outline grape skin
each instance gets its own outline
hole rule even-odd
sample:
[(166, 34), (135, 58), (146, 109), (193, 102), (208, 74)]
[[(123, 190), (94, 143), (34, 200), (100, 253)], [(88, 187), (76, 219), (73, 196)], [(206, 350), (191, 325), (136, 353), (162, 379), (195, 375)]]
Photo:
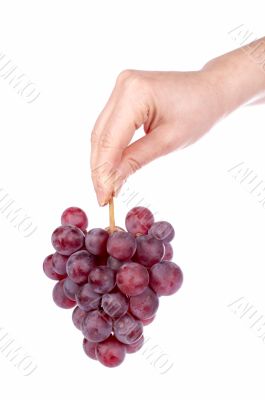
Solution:
[(123, 261), (121, 261), (111, 256), (110, 255), (107, 259), (107, 265), (106, 263), (107, 267), (108, 267), (114, 271), (118, 271), (120, 267), (123, 263)]
[(163, 259), (161, 260), (166, 261), (171, 261), (173, 257), (173, 249), (170, 243), (164, 242), (165, 249), (165, 253)]
[(137, 243), (137, 247), (134, 259), (141, 264), (147, 267), (151, 267), (152, 265), (161, 261), (164, 255), (165, 248), (163, 242), (155, 238), (150, 235), (145, 235), (147, 236), (141, 236), (137, 237), (136, 241)]
[(91, 342), (84, 338), (83, 341), (83, 347), (84, 351), (88, 357), (94, 360), (97, 360), (96, 353), (96, 348), (97, 344), (95, 342)]
[(144, 336), (142, 335), (137, 341), (131, 344), (127, 344), (126, 347), (126, 352), (131, 354), (136, 352), (140, 350), (144, 344)]
[(93, 342), (100, 342), (105, 340), (111, 335), (112, 331), (112, 319), (107, 315), (103, 312), (98, 310), (93, 311), (89, 312), (83, 321), (82, 326), (82, 332), (86, 339)]
[(76, 304), (76, 302), (72, 300), (65, 296), (64, 289), (63, 291), (64, 280), (60, 280), (62, 281), (57, 282), (53, 289), (53, 291), (52, 293), (53, 299), (56, 305), (62, 308), (68, 309), (74, 307)]
[(122, 261), (130, 259), (134, 254), (136, 250), (136, 242), (135, 238), (130, 234), (131, 233), (118, 231), (111, 234), (109, 238), (107, 244), (107, 250), (108, 254), (117, 259)]
[(117, 318), (122, 316), (126, 314), (128, 310), (129, 306), (129, 302), (126, 296), (124, 296), (121, 292), (117, 292), (104, 294), (102, 298), (102, 302), (101, 304), (103, 309), (106, 314), (113, 318)]
[(56, 229), (55, 230), (52, 235), (52, 244), (56, 251), (61, 254), (68, 256), (80, 249), (84, 243), (84, 234), (80, 229), (76, 227), (71, 225), (61, 226)]
[(181, 286), (183, 281), (183, 274), (180, 268), (174, 263), (170, 261), (164, 261), (153, 265), (150, 271), (150, 285), (155, 292), (156, 292), (158, 296), (166, 296), (174, 294)]
[(153, 290), (148, 287), (144, 290), (144, 292), (139, 295), (130, 297), (130, 310), (133, 315), (137, 318), (141, 320), (143, 320), (148, 319), (152, 317), (156, 314), (159, 304), (159, 300), (157, 296)]
[(75, 301), (75, 296), (79, 290), (80, 288), (80, 286), (74, 282), (69, 278), (65, 278), (63, 288), (65, 296), (74, 301)]
[(124, 361), (126, 353), (126, 346), (118, 341), (115, 337), (112, 336), (102, 342), (97, 344), (96, 349), (96, 354), (98, 361), (100, 361), (104, 366), (112, 368), (112, 367), (116, 367), (118, 366)]
[(88, 219), (84, 211), (81, 209), (77, 207), (69, 207), (62, 213), (61, 220), (61, 224), (64, 225), (73, 225), (77, 227), (83, 231), (87, 229), (88, 225)]
[(84, 311), (89, 311), (97, 309), (100, 304), (101, 300), (101, 299), (100, 295), (94, 292), (92, 288), (90, 283), (86, 283), (88, 284), (82, 285), (80, 289), (76, 295), (76, 301), (78, 306)]
[(73, 323), (77, 329), (81, 330), (83, 321), (86, 316), (87, 316), (87, 312), (82, 310), (77, 306), (73, 311), (72, 315), (72, 319)]
[(115, 276), (114, 272), (110, 269), (104, 266), (100, 266), (95, 268), (90, 272), (89, 277), (89, 281), (93, 290), (97, 293), (103, 294), (104, 293), (110, 292), (114, 287), (116, 283), (115, 282)]
[(169, 242), (172, 241), (175, 235), (175, 232), (173, 227), (169, 222), (165, 221), (158, 221), (153, 224), (149, 230), (148, 233), (157, 239), (161, 240), (165, 242)]
[(91, 254), (86, 250), (80, 250), (70, 256), (67, 262), (66, 269), (68, 275), (71, 280), (78, 284), (86, 283), (90, 272), (96, 265), (96, 261), (95, 256)]
[(154, 222), (154, 217), (150, 210), (144, 207), (138, 206), (140, 207), (135, 207), (128, 212), (126, 216), (125, 223), (127, 231), (134, 235), (140, 234), (145, 235), (148, 231)]
[(143, 292), (148, 285), (149, 281), (149, 274), (146, 268), (140, 264), (133, 262), (129, 262), (122, 265), (117, 273), (116, 278), (117, 285), (121, 292), (122, 292), (128, 296), (134, 296), (139, 294)]
[(54, 269), (58, 274), (67, 276), (66, 269), (66, 264), (69, 257), (61, 254), (57, 252), (56, 251), (53, 255), (52, 260), (54, 265)]
[(143, 333), (143, 325), (141, 321), (136, 319), (132, 316), (129, 314), (125, 314), (124, 316), (114, 321), (113, 328), (115, 337), (121, 342), (125, 344), (131, 344), (139, 340)]
[(109, 236), (108, 232), (106, 230), (99, 228), (94, 228), (87, 233), (85, 239), (85, 245), (87, 249), (91, 254), (104, 256), (103, 255), (107, 253), (106, 252), (106, 247)]
[(67, 276), (65, 275), (61, 275), (56, 272), (54, 268), (53, 257), (53, 255), (51, 254), (44, 259), (43, 266), (43, 270), (47, 277), (53, 280), (61, 280), (65, 278)]

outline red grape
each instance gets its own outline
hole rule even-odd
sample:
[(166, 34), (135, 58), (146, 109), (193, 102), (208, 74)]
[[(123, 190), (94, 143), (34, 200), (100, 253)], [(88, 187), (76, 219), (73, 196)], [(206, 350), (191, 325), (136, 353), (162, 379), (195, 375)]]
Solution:
[(58, 274), (67, 276), (66, 269), (66, 264), (69, 257), (61, 254), (57, 252), (55, 252), (53, 256), (53, 259), (54, 269)]
[(93, 269), (92, 270), (89, 275), (89, 281), (93, 290), (97, 293), (105, 293), (109, 292), (114, 288), (115, 284), (115, 277), (114, 272), (110, 269), (104, 266), (100, 266)]
[(118, 271), (120, 267), (123, 263), (123, 262), (111, 256), (109, 256), (107, 260), (107, 267), (108, 267), (114, 271)]
[(142, 322), (144, 326), (151, 324), (154, 320), (155, 318), (155, 314), (154, 316), (150, 318), (142, 319)]
[(103, 295), (101, 305), (105, 313), (109, 315), (109, 316), (113, 318), (117, 318), (122, 316), (126, 314), (128, 310), (129, 304), (127, 297), (122, 294), (123, 293), (117, 292), (113, 292), (115, 293), (107, 293)]
[(130, 259), (134, 254), (136, 249), (136, 241), (134, 237), (129, 233), (128, 232), (116, 231), (109, 237), (107, 244), (107, 250), (108, 254), (117, 259), (122, 261)]
[(93, 311), (89, 312), (83, 321), (82, 326), (82, 333), (89, 341), (98, 342), (104, 341), (106, 339), (111, 335), (112, 329), (112, 321), (110, 317), (103, 312), (98, 310)]
[(85, 317), (87, 316), (87, 312), (82, 310), (77, 306), (73, 311), (72, 316), (72, 320), (74, 324), (77, 329), (81, 330), (82, 324)]
[(134, 259), (141, 264), (147, 267), (151, 267), (152, 265), (161, 261), (164, 255), (164, 246), (163, 242), (155, 238), (150, 235), (145, 235), (147, 236), (141, 236), (137, 237), (136, 241), (137, 243), (137, 247)]
[(146, 268), (140, 264), (133, 262), (129, 262), (122, 265), (117, 273), (116, 278), (117, 285), (121, 291), (128, 296), (134, 296), (139, 294), (143, 292), (148, 285), (149, 281), (149, 274)]
[(125, 314), (125, 315), (114, 321), (113, 328), (115, 337), (121, 342), (125, 344), (131, 344), (137, 341), (142, 336), (143, 332), (143, 326), (142, 322), (136, 319), (129, 314)]
[(72, 300), (65, 296), (64, 289), (63, 291), (64, 280), (60, 280), (62, 281), (57, 282), (55, 286), (54, 285), (53, 294), (52, 292), (53, 299), (57, 306), (61, 307), (66, 309), (71, 308), (75, 306), (76, 302)]
[(60, 226), (53, 232), (52, 237), (52, 244), (57, 252), (63, 255), (70, 255), (78, 250), (83, 246), (84, 240), (84, 235), (82, 231), (78, 228), (74, 226), (69, 225), (67, 226)]
[(173, 249), (170, 243), (164, 242), (165, 249), (165, 253), (163, 258), (162, 261), (171, 261), (173, 257)]
[(135, 207), (128, 212), (126, 216), (125, 223), (127, 231), (134, 235), (141, 234), (147, 234), (148, 231), (154, 222), (154, 217), (150, 210), (144, 207)]
[(80, 250), (69, 257), (66, 267), (67, 273), (71, 280), (78, 284), (81, 284), (87, 282), (88, 276), (92, 268), (96, 266), (96, 261), (95, 256), (91, 254), (86, 250)]
[(148, 233), (157, 239), (161, 240), (165, 242), (169, 242), (174, 238), (175, 234), (174, 228), (173, 227), (169, 222), (165, 221), (158, 221), (153, 224), (149, 230)]
[(92, 359), (97, 360), (96, 353), (96, 348), (97, 344), (94, 342), (88, 341), (85, 337), (83, 340), (83, 347), (84, 351), (88, 357)]
[(139, 295), (130, 297), (130, 310), (133, 315), (137, 318), (141, 320), (149, 319), (150, 318), (156, 314), (159, 304), (159, 300), (157, 296), (153, 290), (148, 287), (144, 290), (144, 292)]
[(47, 256), (44, 261), (43, 264), (43, 270), (47, 277), (54, 280), (61, 280), (65, 278), (67, 276), (65, 275), (61, 275), (56, 272), (54, 266), (53, 260), (53, 256), (52, 254), (48, 256)]
[(106, 230), (99, 228), (94, 228), (87, 233), (85, 239), (85, 245), (88, 251), (93, 254), (96, 255), (102, 255), (106, 254), (106, 247), (109, 236), (108, 232)]
[(66, 296), (70, 299), (74, 301), (75, 301), (75, 296), (80, 289), (80, 286), (74, 282), (69, 278), (66, 278), (64, 281), (63, 289)]
[(134, 353), (141, 349), (144, 343), (144, 338), (142, 335), (137, 341), (131, 344), (127, 344), (126, 347), (126, 352), (129, 353)]
[(73, 225), (79, 228), (83, 231), (87, 229), (88, 224), (88, 220), (86, 215), (84, 211), (81, 209), (77, 207), (68, 207), (63, 213), (61, 217), (61, 224), (64, 225)]
[(168, 261), (164, 261), (156, 264), (151, 268), (150, 275), (150, 285), (155, 292), (160, 296), (164, 295), (165, 296), (173, 294), (181, 287), (183, 280), (183, 275), (181, 270), (175, 263)]
[(101, 299), (100, 295), (94, 292), (89, 282), (81, 287), (76, 295), (76, 300), (77, 304), (82, 310), (86, 311), (90, 311), (95, 309), (99, 306)]
[(126, 346), (118, 341), (115, 337), (112, 336), (102, 342), (97, 344), (96, 349), (96, 354), (98, 361), (100, 361), (104, 366), (109, 367), (115, 367), (120, 365), (124, 360), (126, 353)]

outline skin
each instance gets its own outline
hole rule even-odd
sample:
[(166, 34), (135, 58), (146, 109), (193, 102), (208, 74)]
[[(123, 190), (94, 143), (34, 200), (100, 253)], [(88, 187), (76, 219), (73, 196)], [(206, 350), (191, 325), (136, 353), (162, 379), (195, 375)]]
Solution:
[[(126, 179), (144, 165), (159, 157), (192, 144), (205, 134), (219, 121), (238, 108), (246, 104), (259, 104), (265, 101), (265, 37), (248, 45), (209, 61), (201, 70), (188, 72), (153, 72), (129, 70), (124, 71), (118, 76), (115, 86), (107, 103), (97, 120), (91, 136), (91, 164), (92, 178), (99, 204), (102, 206), (108, 203), (112, 196), (116, 194)], [(132, 142), (135, 131), (142, 126), (146, 135), (136, 141)]]

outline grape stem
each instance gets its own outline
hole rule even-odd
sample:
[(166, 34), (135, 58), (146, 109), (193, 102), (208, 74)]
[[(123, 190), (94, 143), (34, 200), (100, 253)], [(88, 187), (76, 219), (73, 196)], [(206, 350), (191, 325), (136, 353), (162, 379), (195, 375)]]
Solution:
[(109, 202), (109, 223), (110, 233), (113, 233), (115, 230), (115, 224), (114, 207), (114, 201), (113, 196)]

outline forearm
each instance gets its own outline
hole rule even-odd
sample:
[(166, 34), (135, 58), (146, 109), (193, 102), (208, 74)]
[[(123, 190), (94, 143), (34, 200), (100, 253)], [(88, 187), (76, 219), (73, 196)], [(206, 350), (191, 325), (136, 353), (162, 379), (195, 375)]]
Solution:
[(216, 88), (220, 93), (220, 105), (223, 109), (223, 114), (226, 115), (233, 111), (242, 105), (249, 103), (260, 103), (265, 101), (265, 37), (250, 44), (212, 60), (204, 66), (203, 71), (208, 71)]

